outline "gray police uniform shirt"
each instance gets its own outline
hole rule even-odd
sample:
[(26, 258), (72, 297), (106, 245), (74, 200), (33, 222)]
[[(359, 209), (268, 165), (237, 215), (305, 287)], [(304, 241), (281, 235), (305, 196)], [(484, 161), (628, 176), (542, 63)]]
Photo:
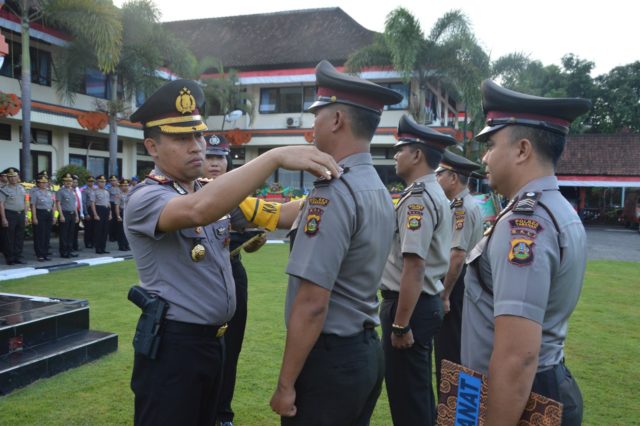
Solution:
[(465, 189), (450, 203), (453, 223), (453, 232), (451, 248), (462, 250), (469, 253), (483, 237), (483, 217), (479, 205), (471, 195), (469, 190)]
[(0, 202), (3, 202), (5, 210), (9, 210), (17, 212), (21, 212), (25, 210), (26, 203), (25, 198), (26, 192), (23, 186), (19, 184), (13, 185), (8, 184), (1, 189), (0, 190)]
[(291, 308), (302, 280), (306, 280), (330, 291), (330, 298), (327, 316), (321, 332), (343, 336), (354, 335), (362, 331), (366, 326), (379, 325), (377, 290), (378, 285), (393, 236), (393, 204), (390, 196), (374, 168), (370, 153), (358, 153), (347, 157), (339, 162), (345, 171), (341, 178), (326, 182), (318, 181), (304, 203), (293, 229), (297, 229), (286, 272), (290, 275), (286, 299), (285, 311), (287, 323), (291, 312)]
[[(157, 226), (160, 215), (167, 203), (175, 197), (181, 196), (171, 183), (161, 184), (148, 178), (143, 182), (130, 190), (124, 217), (125, 231), (133, 253), (142, 287), (166, 300), (169, 304), (167, 319), (192, 323), (210, 325), (221, 325), (230, 320), (235, 311), (236, 303), (235, 289), (229, 256), (228, 215), (221, 220), (205, 226), (188, 228), (168, 233), (158, 232)], [(195, 244), (201, 244), (206, 250), (205, 258), (199, 261), (192, 260), (191, 251)], [(158, 175), (163, 174), (157, 170), (153, 174)]]
[(89, 195), (90, 203), (95, 203), (96, 206), (101, 206), (108, 207), (110, 206), (109, 197), (109, 192), (105, 189), (95, 188)]
[(116, 203), (117, 204), (119, 205), (121, 212), (124, 211), (127, 205), (127, 204), (129, 193), (128, 191), (127, 193), (121, 192), (119, 197)]
[(440, 293), (444, 288), (442, 281), (448, 270), (450, 257), (451, 229), (451, 216), (449, 208), (449, 202), (440, 186), (435, 179), (435, 174), (431, 173), (418, 179), (406, 189), (396, 207), (395, 231), (392, 248), (387, 260), (381, 282), (381, 289), (396, 291), (400, 291), (400, 282), (403, 266), (403, 254), (414, 254), (425, 260), (425, 269), (421, 292), (433, 295)]
[(38, 187), (34, 187), (30, 192), (30, 204), (35, 207), (36, 210), (45, 210), (52, 211), (55, 200), (55, 196), (47, 189), (42, 189)]
[(92, 215), (92, 210), (91, 212), (90, 206), (91, 200), (90, 200), (93, 189), (88, 187), (82, 191), (82, 202), (84, 213), (83, 213), (86, 219), (87, 218)]
[[(531, 201), (513, 202), (503, 211), (490, 236), (485, 236), (467, 257), (468, 268), (465, 278), (465, 294), (463, 313), (461, 359), (464, 365), (486, 374), (493, 347), (495, 317), (502, 315), (519, 316), (542, 325), (542, 337), (537, 371), (543, 371), (559, 363), (564, 357), (563, 349), (568, 327), (568, 320), (577, 303), (582, 286), (586, 262), (586, 236), (584, 228), (576, 212), (560, 192), (555, 176), (547, 176), (528, 182), (513, 199), (518, 200), (527, 194), (541, 193), (538, 204), (534, 206), (532, 214), (510, 211), (515, 207), (531, 205)], [(540, 204), (544, 204), (552, 213), (558, 225), (557, 229), (551, 216)], [(482, 288), (481, 279), (492, 292), (493, 296)], [(477, 267), (469, 264), (477, 259)]]
[(109, 202), (111, 203), (118, 204), (121, 193), (120, 189), (116, 186), (112, 186), (112, 187), (108, 189), (109, 195)]
[(60, 204), (60, 206), (63, 212), (70, 212), (68, 211), (75, 212), (76, 210), (76, 203), (75, 192), (73, 188), (63, 187), (57, 191), (56, 195), (56, 199)]

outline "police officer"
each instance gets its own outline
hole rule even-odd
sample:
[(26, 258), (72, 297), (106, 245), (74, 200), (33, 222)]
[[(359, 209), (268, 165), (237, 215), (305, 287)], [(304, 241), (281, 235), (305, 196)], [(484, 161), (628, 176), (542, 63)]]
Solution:
[(56, 203), (59, 215), (58, 217), (59, 229), (59, 253), (62, 258), (78, 257), (78, 255), (72, 252), (72, 247), (75, 224), (80, 220), (76, 212), (76, 201), (75, 192), (72, 186), (73, 177), (69, 172), (62, 177), (63, 187), (58, 190), (56, 194)]
[(582, 400), (579, 388), (564, 364), (564, 343), (567, 333), (568, 320), (577, 303), (582, 286), (586, 262), (586, 235), (578, 215), (560, 192), (554, 172), (557, 162), (562, 153), (571, 121), (590, 110), (590, 101), (578, 98), (544, 98), (527, 95), (505, 89), (488, 80), (482, 83), (483, 108), (487, 118), (486, 127), (475, 137), (478, 141), (486, 143), (487, 151), (483, 159), (491, 188), (512, 201), (499, 215), (495, 225), (468, 255), (462, 331), (462, 361), (465, 366), (489, 375), (489, 384), (486, 423), (491, 424), (516, 424), (524, 409), (530, 391), (534, 391), (563, 403), (562, 425), (580, 425), (582, 417)]
[(130, 180), (126, 179), (121, 179), (119, 183), (119, 188), (120, 192), (116, 206), (117, 232), (117, 238), (118, 246), (120, 251), (129, 251), (130, 249), (128, 241), (124, 232), (123, 221), (124, 213), (126, 206), (129, 189)]
[(85, 217), (84, 214), (84, 207), (82, 199), (82, 193), (79, 187), (79, 175), (72, 175), (73, 180), (72, 183), (72, 187), (74, 191), (76, 203), (76, 214), (80, 220), (75, 223), (73, 232), (72, 243), (72, 252), (79, 252), (78, 237), (80, 226), (80, 222), (84, 222)]
[(161, 342), (155, 360), (136, 351), (131, 383), (135, 398), (135, 424), (171, 424), (210, 425), (214, 422), (223, 362), (223, 344), (221, 339), (235, 309), (235, 293), (229, 258), (227, 233), (212, 224), (224, 216), (260, 185), (279, 167), (309, 171), (317, 176), (336, 177), (339, 171), (333, 159), (312, 147), (284, 147), (274, 149), (201, 187), (195, 180), (201, 176), (204, 162), (205, 142), (202, 134), (207, 128), (204, 122), (204, 94), (197, 82), (186, 80), (176, 80), (161, 86), (131, 117), (131, 121), (143, 123), (144, 145), (155, 163), (155, 168), (148, 178), (130, 191), (125, 212), (125, 231), (133, 252), (143, 289), (167, 302), (169, 307), (160, 328)]
[(271, 408), (282, 416), (282, 425), (351, 425), (368, 423), (380, 392), (383, 376), (383, 364), (381, 347), (374, 327), (379, 324), (377, 289), (393, 234), (393, 206), (388, 192), (375, 171), (369, 149), (384, 106), (401, 102), (402, 96), (396, 92), (365, 80), (340, 73), (327, 61), (322, 61), (316, 66), (317, 99), (308, 110), (315, 115), (314, 128), (315, 145), (321, 150), (332, 155), (345, 171), (338, 180), (317, 182), (306, 200), (291, 234), (292, 248), (287, 268), (289, 279), (285, 309), (287, 325), (287, 338), (278, 384), (271, 400)]
[(0, 189), (1, 189), (8, 184), (7, 169), (6, 169), (1, 172), (0, 173)]
[(109, 178), (109, 184), (107, 189), (109, 193), (109, 201), (111, 212), (111, 219), (109, 220), (108, 231), (109, 241), (113, 242), (117, 241), (118, 225), (119, 221), (116, 212), (116, 206), (118, 205), (121, 192), (119, 186), (119, 178), (115, 175), (111, 175)]
[(408, 186), (397, 205), (394, 223), (395, 233), (391, 251), (387, 260), (381, 282), (381, 294), (383, 299), (380, 311), (385, 359), (385, 380), (393, 422), (397, 425), (434, 425), (436, 418), (435, 400), (432, 388), (431, 354), (433, 338), (441, 326), (443, 309), (439, 294), (443, 289), (442, 281), (448, 268), (451, 236), (451, 220), (448, 201), (434, 174), (446, 147), (456, 144), (454, 138), (417, 124), (406, 115), (401, 118), (398, 127), (399, 142), (395, 146), (396, 174), (404, 180)]
[(26, 192), (23, 186), (19, 182), (19, 171), (15, 168), (8, 168), (7, 171), (8, 184), (0, 189), (0, 217), (1, 223), (4, 233), (4, 253), (7, 265), (24, 264), (22, 260), (22, 255), (26, 222), (25, 207), (26, 209)]
[(32, 215), (32, 222), (34, 242), (34, 249), (38, 261), (50, 261), (48, 251), (50, 243), (52, 225), (55, 221), (54, 212), (55, 206), (55, 196), (51, 193), (47, 187), (49, 180), (47, 174), (43, 173), (38, 176), (36, 182), (36, 186), (30, 192), (30, 207)]
[(88, 176), (86, 186), (82, 192), (82, 202), (84, 218), (83, 220), (84, 228), (84, 236), (83, 234), (85, 248), (94, 248), (94, 232), (95, 234), (94, 225), (94, 217), (91, 206), (91, 195), (94, 190), (95, 177)]
[(471, 195), (468, 186), (470, 175), (480, 169), (480, 165), (448, 150), (444, 154), (439, 168), (435, 172), (437, 180), (450, 202), (453, 234), (450, 253), (450, 265), (444, 280), (444, 290), (440, 294), (444, 307), (445, 314), (441, 329), (434, 339), (434, 347), (437, 384), (440, 383), (441, 362), (444, 358), (460, 365), (460, 346), (462, 315), (462, 309), (464, 294), (465, 257), (480, 240), (483, 233), (483, 217), (479, 206)]
[(89, 198), (94, 221), (94, 246), (97, 254), (106, 254), (110, 253), (106, 249), (109, 222), (111, 219), (111, 211), (109, 199), (109, 193), (105, 188), (106, 180), (104, 176), (100, 175), (96, 180), (98, 187), (96, 188), (90, 193)]

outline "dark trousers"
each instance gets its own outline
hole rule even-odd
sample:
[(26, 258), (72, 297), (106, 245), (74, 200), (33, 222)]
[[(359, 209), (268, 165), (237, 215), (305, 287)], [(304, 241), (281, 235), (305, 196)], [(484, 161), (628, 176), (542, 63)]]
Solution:
[(444, 317), (441, 329), (434, 339), (435, 366), (436, 370), (437, 386), (439, 386), (441, 378), (441, 363), (444, 358), (461, 365), (461, 336), (462, 314), (464, 295), (464, 278), (466, 270), (465, 264), (450, 295), (450, 311)]
[(87, 214), (89, 215), (85, 215), (85, 218), (83, 222), (84, 226), (84, 242), (85, 248), (94, 248), (94, 226), (95, 222), (91, 214)]
[(117, 233), (118, 223), (116, 215), (116, 204), (114, 203), (110, 203), (111, 215), (112, 219), (109, 221), (108, 228), (108, 237), (111, 242), (117, 241)]
[[(79, 250), (78, 241), (78, 237), (80, 226), (80, 221), (78, 221), (78, 222), (74, 224), (73, 230), (72, 243), (72, 249), (73, 251), (77, 251)], [(77, 211), (74, 213), (79, 216), (79, 212)]]
[(442, 301), (438, 295), (432, 296), (424, 293), (419, 297), (410, 321), (410, 326), (413, 334), (414, 342), (413, 347), (406, 349), (395, 349), (391, 343), (391, 327), (394, 322), (398, 301), (396, 292), (383, 291), (384, 299), (381, 304), (380, 315), (383, 337), (383, 346), (385, 357), (385, 379), (392, 419), (395, 426), (405, 426), (435, 425), (437, 417), (435, 399), (432, 384), (432, 370), (431, 357), (433, 338), (438, 332), (442, 323), (443, 313)]
[(97, 253), (103, 253), (106, 249), (107, 237), (108, 239), (109, 214), (110, 208), (106, 206), (96, 206), (96, 212), (99, 216), (99, 220), (94, 221), (94, 246)]
[(34, 250), (37, 258), (45, 258), (48, 254), (49, 246), (51, 235), (51, 231), (53, 218), (53, 214), (52, 210), (40, 209), (36, 209), (36, 216), (38, 223), (37, 225), (33, 224)]
[(124, 231), (124, 210), (121, 210), (120, 212), (122, 220), (116, 222), (116, 233), (119, 250), (124, 251), (129, 249), (129, 244)]
[(7, 263), (21, 260), (22, 256), (25, 230), (25, 215), (24, 211), (14, 211), (5, 209), (5, 215), (7, 219), (8, 226), (5, 230), (4, 250), (3, 250)]
[(152, 360), (136, 352), (134, 359), (134, 364), (131, 382), (131, 388), (135, 396), (134, 425), (190, 425), (214, 426), (217, 401), (221, 380), (224, 352), (223, 339), (210, 336), (189, 335), (164, 332), (156, 359)]
[(218, 406), (217, 420), (221, 422), (229, 421), (233, 421), (234, 415), (231, 404), (233, 398), (236, 380), (238, 359), (241, 351), (246, 326), (247, 316), (248, 290), (248, 284), (246, 271), (239, 258), (232, 259), (231, 263), (236, 292), (236, 310), (233, 318), (229, 321), (227, 330), (224, 337), (225, 343), (225, 360), (222, 384)]
[(74, 211), (63, 211), (63, 213), (65, 220), (64, 222), (59, 222), (59, 252), (61, 256), (70, 256), (72, 249), (72, 244), (73, 236), (75, 225), (75, 220), (76, 216)]
[(582, 395), (577, 383), (563, 362), (550, 369), (536, 374), (533, 385), (532, 391), (560, 402), (563, 404), (562, 422), (562, 426), (578, 426), (582, 425), (583, 405)]
[(303, 426), (330, 426), (369, 425), (369, 421), (380, 393), (384, 374), (383, 365), (383, 354), (377, 334), (374, 329), (368, 329), (351, 337), (340, 337), (328, 334), (321, 334), (309, 355), (295, 384), (297, 413), (295, 417), (281, 417), (281, 425), (286, 426), (296, 425)]

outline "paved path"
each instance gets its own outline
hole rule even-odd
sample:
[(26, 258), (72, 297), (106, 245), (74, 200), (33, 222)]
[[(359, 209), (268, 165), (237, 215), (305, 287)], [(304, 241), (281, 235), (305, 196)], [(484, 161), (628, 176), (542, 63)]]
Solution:
[(636, 229), (632, 230), (623, 227), (591, 226), (586, 227), (587, 234), (588, 246), (588, 260), (594, 260), (598, 259), (607, 260), (616, 260), (640, 262), (640, 232)]

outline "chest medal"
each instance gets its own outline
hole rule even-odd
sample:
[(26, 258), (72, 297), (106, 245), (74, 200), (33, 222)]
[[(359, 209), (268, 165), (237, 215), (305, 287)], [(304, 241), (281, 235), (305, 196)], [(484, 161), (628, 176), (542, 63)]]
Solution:
[(192, 261), (197, 262), (198, 262), (205, 258), (206, 254), (206, 250), (205, 246), (201, 243), (201, 239), (195, 239), (191, 250), (191, 257)]

